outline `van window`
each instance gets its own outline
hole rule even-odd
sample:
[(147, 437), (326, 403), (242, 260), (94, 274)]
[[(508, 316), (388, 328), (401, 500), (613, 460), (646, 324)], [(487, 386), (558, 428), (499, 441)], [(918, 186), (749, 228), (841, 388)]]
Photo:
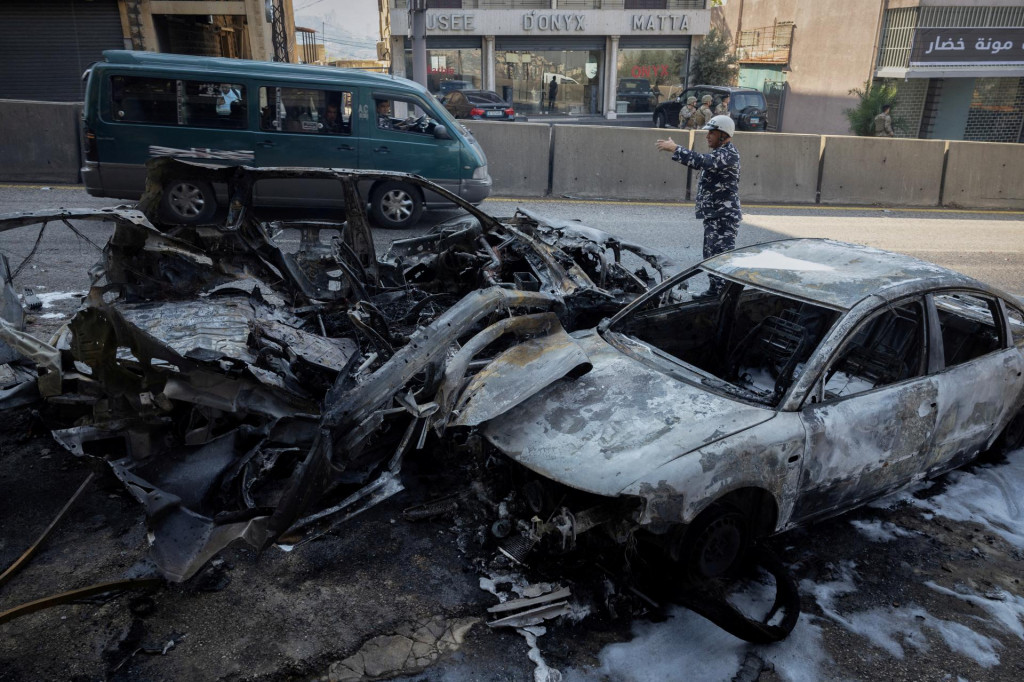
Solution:
[(178, 81), (171, 79), (124, 76), (113, 76), (111, 80), (112, 116), (115, 121), (169, 125), (178, 125), (177, 94)]
[(305, 134), (331, 134), (350, 135), (353, 104), (352, 92), (337, 90), (325, 90), (309, 88), (261, 87), (259, 93), (261, 130)]
[(114, 119), (122, 122), (237, 129), (244, 129), (247, 125), (247, 114), (245, 88), (242, 84), (232, 83), (123, 76), (113, 76), (111, 80), (112, 111)]
[(247, 128), (247, 111), (244, 85), (234, 83), (206, 82), (185, 80), (180, 82), (183, 90), (182, 105), (182, 125), (194, 127), (208, 127), (238, 129)]
[(443, 125), (443, 122), (435, 120), (430, 114), (426, 112), (418, 100), (401, 98), (375, 98), (375, 105), (377, 129), (398, 131), (406, 133), (433, 135), (434, 128), (438, 125)]

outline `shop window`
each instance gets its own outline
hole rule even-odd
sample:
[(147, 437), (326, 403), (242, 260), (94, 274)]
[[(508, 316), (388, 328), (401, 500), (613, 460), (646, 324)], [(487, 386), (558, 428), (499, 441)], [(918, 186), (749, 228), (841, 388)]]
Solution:
[(1001, 348), (1000, 335), (996, 322), (998, 318), (994, 301), (986, 297), (963, 293), (948, 293), (934, 295), (934, 301), (939, 320), (943, 344), (943, 349), (946, 367), (958, 365)]
[(346, 91), (326, 90), (307, 88), (260, 87), (260, 130), (302, 134), (328, 134), (351, 135), (351, 121), (353, 106), (352, 94)]
[(112, 116), (115, 121), (130, 123), (143, 123), (163, 125), (178, 125), (177, 101), (177, 81), (172, 79), (149, 78), (126, 76), (113, 76), (111, 80)]

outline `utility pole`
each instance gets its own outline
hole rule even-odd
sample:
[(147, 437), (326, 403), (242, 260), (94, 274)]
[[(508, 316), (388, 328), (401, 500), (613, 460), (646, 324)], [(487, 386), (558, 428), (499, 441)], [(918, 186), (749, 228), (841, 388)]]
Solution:
[(427, 83), (426, 36), (426, 18), (427, 0), (409, 0), (410, 25), (412, 30), (413, 79), (425, 87)]

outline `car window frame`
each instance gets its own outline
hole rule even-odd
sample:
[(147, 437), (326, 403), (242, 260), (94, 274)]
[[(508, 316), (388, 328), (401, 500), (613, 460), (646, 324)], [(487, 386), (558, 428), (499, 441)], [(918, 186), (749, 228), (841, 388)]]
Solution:
[[(842, 340), (836, 345), (827, 358), (820, 361), (820, 369), (795, 409), (799, 411), (811, 406), (823, 406), (867, 395), (912, 381), (928, 377), (936, 373), (933, 369), (935, 360), (936, 347), (934, 334), (937, 330), (937, 318), (933, 318), (934, 307), (924, 294), (916, 293), (890, 301), (885, 301), (866, 312), (848, 329), (844, 330)], [(914, 376), (849, 395), (840, 396), (826, 400), (824, 395), (825, 379), (829, 371), (858, 333), (878, 316), (888, 309), (901, 307), (912, 302), (917, 302), (921, 307), (922, 316), (921, 320), (924, 327), (923, 339), (924, 370)], [(807, 365), (816, 364), (816, 359), (812, 356)], [(831, 339), (825, 338), (819, 346), (819, 349)], [(842, 327), (841, 319), (833, 329), (838, 329)]]
[[(987, 291), (965, 287), (946, 287), (930, 291), (926, 297), (930, 310), (929, 315), (934, 317), (934, 326), (936, 334), (936, 373), (971, 363), (976, 360), (1013, 347), (1012, 335), (1004, 306), (1005, 302), (1002, 297)], [(934, 299), (934, 295), (954, 294), (958, 293), (972, 296), (989, 301), (989, 311), (993, 316), (996, 329), (999, 335), (999, 342), (996, 348), (983, 354), (953, 365), (946, 365), (945, 358), (945, 347), (941, 324), (938, 314), (938, 308)]]

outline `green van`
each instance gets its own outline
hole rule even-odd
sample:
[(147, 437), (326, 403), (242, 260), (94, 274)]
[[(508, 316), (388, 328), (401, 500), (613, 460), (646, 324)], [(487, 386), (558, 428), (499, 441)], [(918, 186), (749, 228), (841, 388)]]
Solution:
[[(144, 189), (147, 159), (164, 156), (219, 165), (244, 165), (262, 167), (316, 167), (387, 170), (420, 174), (474, 204), (489, 196), (491, 185), (485, 154), (473, 136), (453, 118), (424, 87), (407, 79), (349, 69), (111, 49), (88, 71), (83, 117), (83, 175), (87, 191), (93, 196), (138, 199)], [(448, 202), (411, 184), (392, 179), (361, 189), (370, 205), (370, 217), (381, 227), (402, 228), (416, 223), (425, 207), (444, 207)], [(211, 218), (226, 189), (182, 178), (166, 182), (162, 210), (168, 222), (203, 223)], [(336, 182), (308, 179), (297, 196), (295, 183), (265, 181), (253, 189), (256, 204), (268, 206), (342, 206)]]

